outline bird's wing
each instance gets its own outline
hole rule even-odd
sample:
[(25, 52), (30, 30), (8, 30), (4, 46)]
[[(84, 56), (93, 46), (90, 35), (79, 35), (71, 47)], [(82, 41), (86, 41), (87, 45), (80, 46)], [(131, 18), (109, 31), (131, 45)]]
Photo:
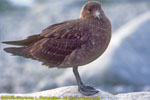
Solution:
[(39, 39), (45, 38), (42, 36), (51, 35), (48, 33), (54, 33), (50, 31), (52, 31), (60, 26), (62, 26), (69, 21), (65, 21), (67, 22), (64, 22), (52, 25), (48, 27), (41, 32), (41, 34), (33, 35), (29, 36), (26, 38), (22, 40), (12, 41), (7, 41), (1, 42), (5, 44), (15, 45), (22, 46), (26, 46), (31, 44), (35, 42), (41, 40)]
[(50, 26), (43, 30), (40, 34), (28, 36), (28, 37), (22, 40), (12, 41), (7, 41), (1, 42), (5, 44), (15, 45), (22, 46), (26, 46), (38, 41), (43, 38), (46, 37), (52, 36), (56, 36), (57, 34), (57, 38), (59, 35), (59, 38), (62, 34), (59, 32), (56, 31), (64, 30), (65, 25), (67, 28), (70, 24), (74, 24), (76, 22), (73, 20), (71, 21), (67, 21), (60, 23), (55, 24)]
[(84, 22), (79, 19), (76, 20), (66, 21), (64, 22), (52, 25), (43, 30), (40, 34), (40, 36), (45, 37), (47, 37), (52, 38), (50, 37), (59, 38), (66, 38), (71, 39), (76, 38), (83, 35), (87, 30), (88, 32), (88, 30), (87, 26), (82, 25), (85, 24)]
[[(72, 23), (67, 22), (69, 23), (64, 23), (57, 27), (57, 25), (52, 27), (50, 27), (44, 30), (40, 35), (46, 37), (35, 43), (34, 44), (31, 49), (30, 52), (33, 57), (34, 58), (43, 62), (43, 64), (47, 65), (51, 67), (51, 66), (55, 67), (62, 63), (66, 56), (70, 54), (76, 49), (82, 48), (81, 47), (82, 45), (86, 43), (89, 37), (89, 32), (87, 26), (85, 25), (82, 26), (80, 22), (70, 22)], [(46, 32), (48, 33), (45, 33)]]

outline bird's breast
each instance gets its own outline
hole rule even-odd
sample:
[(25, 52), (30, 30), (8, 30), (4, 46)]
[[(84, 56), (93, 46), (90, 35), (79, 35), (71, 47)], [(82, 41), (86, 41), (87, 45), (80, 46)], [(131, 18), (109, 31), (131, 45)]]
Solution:
[(71, 67), (76, 66), (81, 66), (89, 63), (95, 60), (104, 53), (104, 52), (108, 46), (109, 43), (111, 38), (111, 26), (108, 25), (108, 28), (106, 24), (102, 24), (102, 23), (96, 25), (95, 23), (94, 25), (95, 22), (88, 24), (88, 28), (89, 27), (88, 33), (86, 37), (88, 37), (85, 43), (80, 46), (82, 47), (75, 50), (70, 54), (72, 55), (67, 56), (65, 60), (63, 61), (66, 62), (61, 65), (63, 66), (67, 66)]
[(101, 56), (106, 49), (109, 43), (111, 37), (110, 33), (103, 32), (105, 34), (100, 33), (102, 32), (98, 32), (95, 35), (94, 33), (90, 35), (86, 43), (81, 46), (81, 48), (74, 50), (71, 54), (71, 56), (70, 54), (65, 62), (68, 62), (63, 65), (67, 66), (73, 66), (71, 65), (77, 66), (81, 66), (89, 63), (95, 60), (100, 56)]
[(92, 61), (97, 59), (98, 57), (102, 55), (108, 46), (109, 43), (111, 38), (111, 34), (109, 32), (101, 31), (99, 32), (95, 33), (97, 34), (92, 33), (95, 34), (91, 36), (88, 43), (87, 42), (86, 50), (87, 48), (86, 52), (84, 52), (86, 56), (87, 62), (92, 62)]

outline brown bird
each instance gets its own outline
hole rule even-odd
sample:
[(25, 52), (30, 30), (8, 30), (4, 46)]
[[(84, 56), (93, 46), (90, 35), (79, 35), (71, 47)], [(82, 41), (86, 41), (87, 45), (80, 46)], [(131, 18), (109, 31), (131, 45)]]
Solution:
[(47, 65), (50, 68), (55, 67), (60, 68), (64, 68), (73, 67), (73, 71), (77, 81), (79, 92), (80, 92), (85, 95), (92, 95), (97, 93), (98, 91), (94, 88), (93, 87), (84, 85), (81, 80), (78, 71), (78, 66), (81, 66), (89, 63), (93, 61), (103, 54), (102, 53), (106, 50), (111, 38), (111, 24), (101, 7), (101, 3), (97, 1), (90, 1), (83, 5), (80, 16), (80, 18), (73, 20), (63, 22), (52, 25), (43, 30), (40, 34), (30, 36), (23, 40), (17, 41), (13, 41), (1, 42), (3, 43), (21, 46), (22, 47), (13, 47), (5, 48), (4, 50), (9, 53), (12, 53), (13, 55), (22, 56), (26, 58), (31, 58), (43, 62), (43, 65)]

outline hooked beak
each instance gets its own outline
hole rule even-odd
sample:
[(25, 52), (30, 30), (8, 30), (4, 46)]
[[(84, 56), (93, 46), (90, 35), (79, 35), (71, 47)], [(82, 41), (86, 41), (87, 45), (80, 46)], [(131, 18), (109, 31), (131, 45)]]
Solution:
[(102, 17), (102, 16), (99, 10), (98, 10), (96, 11), (95, 12), (95, 17), (97, 17), (99, 19), (103, 18)]

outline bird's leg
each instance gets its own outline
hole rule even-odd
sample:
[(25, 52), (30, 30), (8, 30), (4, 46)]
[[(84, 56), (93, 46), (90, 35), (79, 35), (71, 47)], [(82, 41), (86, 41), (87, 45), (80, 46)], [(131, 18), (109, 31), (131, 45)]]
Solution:
[(78, 72), (78, 67), (73, 67), (73, 71), (77, 81), (79, 92), (85, 95), (90, 96), (88, 95), (93, 95), (99, 92), (100, 91), (98, 91), (94, 88), (90, 86), (85, 86), (82, 82), (80, 76)]

